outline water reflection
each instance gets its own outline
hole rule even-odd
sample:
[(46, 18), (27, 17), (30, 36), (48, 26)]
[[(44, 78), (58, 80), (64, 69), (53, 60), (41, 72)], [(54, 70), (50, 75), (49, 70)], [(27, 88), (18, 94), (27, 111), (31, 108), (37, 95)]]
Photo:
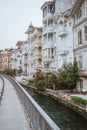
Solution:
[(26, 90), (29, 92), (29, 93), (37, 102), (46, 112), (53, 120), (60, 128), (62, 130), (87, 130), (87, 120), (76, 112), (75, 112), (71, 109), (59, 103), (55, 100), (52, 98), (48, 96), (43, 95), (38, 93), (34, 90), (30, 88)]

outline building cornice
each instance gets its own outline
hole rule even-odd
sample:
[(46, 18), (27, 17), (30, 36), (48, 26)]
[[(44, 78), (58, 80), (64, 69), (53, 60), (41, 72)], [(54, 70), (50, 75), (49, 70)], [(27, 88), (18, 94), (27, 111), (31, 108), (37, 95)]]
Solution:
[(78, 47), (74, 49), (74, 53), (75, 52), (82, 49), (87, 48), (87, 45), (82, 44), (84, 45), (80, 46), (78, 46)]
[(86, 17), (81, 20), (76, 24), (75, 24), (73, 28), (75, 29), (76, 27), (83, 23), (87, 21), (87, 17)]
[(54, 1), (55, 0), (49, 0), (51, 1), (47, 1), (41, 6), (41, 10), (43, 10), (45, 6), (49, 5), (53, 5)]
[(85, 0), (76, 0), (76, 1), (73, 6), (70, 14), (72, 16), (74, 16), (79, 7), (81, 6), (84, 1)]

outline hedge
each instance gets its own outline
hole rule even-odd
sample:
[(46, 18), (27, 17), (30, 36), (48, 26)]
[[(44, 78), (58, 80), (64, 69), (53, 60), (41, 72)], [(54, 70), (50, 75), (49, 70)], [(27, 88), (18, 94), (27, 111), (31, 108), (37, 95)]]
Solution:
[(80, 103), (84, 105), (87, 105), (87, 100), (84, 99), (80, 97), (75, 96), (71, 96), (71, 99), (76, 102)]

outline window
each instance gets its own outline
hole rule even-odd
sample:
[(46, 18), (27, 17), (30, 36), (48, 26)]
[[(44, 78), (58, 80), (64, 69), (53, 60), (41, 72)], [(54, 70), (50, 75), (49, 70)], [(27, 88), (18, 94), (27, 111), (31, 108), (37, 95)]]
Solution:
[(83, 60), (82, 56), (79, 56), (79, 68), (82, 69), (83, 67)]
[(87, 15), (87, 1), (85, 1), (86, 3), (84, 3), (86, 9), (86, 13)]
[(0, 62), (2, 62), (2, 58), (0, 58)]
[(56, 42), (56, 31), (53, 35), (54, 42)]
[(51, 13), (52, 7), (52, 5), (48, 5), (48, 13)]
[(80, 29), (78, 33), (78, 45), (81, 44), (82, 44), (82, 30)]
[(87, 6), (86, 8), (86, 15), (87, 13)]
[(54, 47), (54, 54), (52, 55), (56, 56), (56, 47)]
[(77, 12), (76, 16), (77, 20), (81, 18), (82, 16), (82, 11), (80, 7), (79, 10)]
[(43, 11), (43, 18), (46, 16), (47, 12), (47, 7), (45, 7)]
[(53, 25), (53, 20), (49, 20), (51, 21), (48, 21), (48, 27), (52, 27)]
[(71, 26), (71, 22), (70, 21), (69, 26)]
[(84, 29), (85, 37), (85, 41), (87, 41), (87, 26), (85, 26)]
[(67, 58), (63, 58), (63, 64), (67, 64)]
[(53, 57), (54, 54), (54, 48), (51, 49), (52, 55), (52, 59), (54, 56)]
[(43, 55), (46, 56), (47, 56), (47, 49), (44, 49), (43, 51)]
[(65, 23), (64, 28), (65, 31), (67, 27), (67, 26)]

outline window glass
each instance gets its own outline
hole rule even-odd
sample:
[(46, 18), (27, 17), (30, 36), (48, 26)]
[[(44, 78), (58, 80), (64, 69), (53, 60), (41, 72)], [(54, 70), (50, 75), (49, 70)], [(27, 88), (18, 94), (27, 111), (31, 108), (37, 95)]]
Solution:
[(79, 68), (82, 69), (83, 67), (83, 60), (82, 56), (79, 56)]
[(85, 26), (84, 29), (85, 37), (85, 41), (87, 41), (87, 26)]
[(80, 29), (78, 33), (78, 45), (81, 44), (82, 44), (82, 30)]

